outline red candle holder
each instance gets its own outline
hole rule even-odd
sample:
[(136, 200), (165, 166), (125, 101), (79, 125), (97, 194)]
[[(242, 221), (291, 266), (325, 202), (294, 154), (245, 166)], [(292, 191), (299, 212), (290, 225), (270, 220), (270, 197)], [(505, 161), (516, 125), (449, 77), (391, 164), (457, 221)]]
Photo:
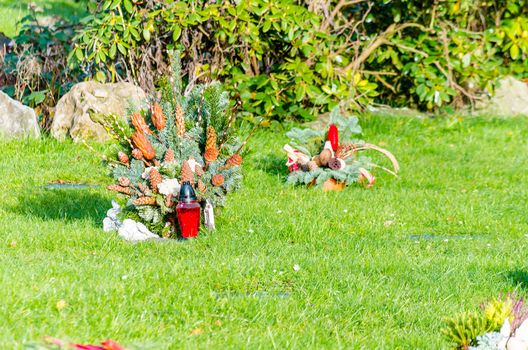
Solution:
[(197, 197), (191, 184), (188, 181), (183, 183), (180, 190), (179, 201), (176, 208), (177, 217), (182, 238), (194, 238), (198, 236), (200, 225), (200, 217), (201, 207), (197, 200)]

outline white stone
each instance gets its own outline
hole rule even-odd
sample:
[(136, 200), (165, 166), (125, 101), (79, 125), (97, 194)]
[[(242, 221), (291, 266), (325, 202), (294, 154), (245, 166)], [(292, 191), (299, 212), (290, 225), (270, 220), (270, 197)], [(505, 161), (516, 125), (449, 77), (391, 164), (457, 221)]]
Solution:
[(112, 208), (107, 211), (107, 217), (103, 221), (103, 230), (106, 232), (115, 231), (117, 230), (119, 236), (128, 241), (141, 241), (151, 239), (159, 239), (160, 237), (152, 232), (143, 224), (130, 219), (126, 219), (122, 222), (118, 220), (118, 214), (121, 212), (121, 208), (117, 202), (112, 201)]
[(120, 213), (121, 209), (118, 203), (114, 201), (112, 201), (112, 208), (107, 211), (107, 216), (103, 221), (103, 229), (106, 233), (107, 232), (118, 230), (121, 225), (121, 223), (118, 219), (118, 214)]
[(6, 94), (0, 91), (0, 137), (10, 138), (15, 137), (19, 138), (28, 137), (38, 138), (40, 135), (40, 130), (37, 117), (35, 111), (31, 108), (11, 98)]
[(149, 231), (147, 227), (143, 224), (135, 221), (131, 219), (125, 219), (122, 224), (118, 231), (119, 236), (126, 240), (131, 241), (142, 241), (150, 239), (158, 239), (159, 236)]

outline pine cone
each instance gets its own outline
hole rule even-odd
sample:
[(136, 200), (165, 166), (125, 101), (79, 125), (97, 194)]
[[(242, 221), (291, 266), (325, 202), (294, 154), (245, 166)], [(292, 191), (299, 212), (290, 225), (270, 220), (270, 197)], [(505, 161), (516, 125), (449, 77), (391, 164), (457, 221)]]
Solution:
[(144, 158), (148, 160), (152, 160), (155, 156), (155, 152), (152, 146), (144, 134), (139, 132), (135, 132), (132, 136), (132, 142), (137, 149), (139, 149), (143, 155)]
[(173, 199), (173, 195), (171, 194), (169, 194), (165, 199), (165, 206), (169, 208), (173, 207), (175, 203), (174, 203)]
[(173, 162), (175, 159), (175, 154), (173, 150), (169, 148), (166, 152), (164, 157), (164, 161), (167, 162)]
[(119, 151), (118, 154), (118, 159), (120, 162), (128, 165), (129, 163), (129, 158), (127, 154), (121, 151)]
[(133, 204), (137, 206), (140, 205), (156, 205), (156, 199), (155, 197), (151, 197), (143, 196), (144, 197), (140, 197), (133, 201)]
[(143, 154), (142, 153), (139, 149), (135, 148), (132, 150), (132, 154), (133, 158), (138, 159), (136, 160), (141, 160), (143, 158)]
[(131, 181), (130, 180), (129, 178), (125, 177), (120, 177), (118, 180), (120, 186), (126, 187), (130, 186)]
[(186, 181), (190, 182), (192, 186), (193, 184), (194, 186), (194, 175), (188, 161), (184, 161), (183, 164), (181, 174), (180, 184), (181, 182), (182, 184)]
[(166, 120), (161, 106), (157, 103), (155, 103), (151, 106), (151, 110), (152, 122), (154, 126), (157, 130), (161, 130), (165, 128), (166, 124)]
[(319, 157), (319, 161), (322, 166), (327, 166), (328, 162), (332, 157), (332, 151), (328, 149), (324, 149), (320, 154)]
[(214, 186), (220, 186), (224, 184), (224, 180), (225, 180), (223, 175), (219, 174), (213, 176), (211, 181)]
[(145, 184), (141, 183), (138, 186), (138, 187), (143, 194), (148, 193), (146, 192), (150, 190), (148, 188)]
[(122, 193), (127, 195), (131, 195), (131, 190), (129, 187), (125, 187), (118, 185), (117, 186), (116, 184), (107, 186), (107, 187), (108, 190), (117, 192)]
[(180, 138), (184, 136), (186, 131), (185, 128), (185, 123), (184, 112), (182, 107), (179, 103), (176, 107), (175, 115), (175, 119), (177, 131), (177, 133)]
[(196, 163), (195, 170), (195, 174), (200, 177), (204, 175), (204, 171), (201, 165), (197, 164)]
[(197, 187), (198, 191), (202, 193), (205, 193), (207, 189), (206, 185), (200, 180), (198, 180)]
[(230, 168), (236, 166), (240, 166), (242, 162), (242, 157), (238, 154), (233, 154), (226, 162), (226, 168)]
[(134, 112), (131, 117), (131, 121), (134, 127), (138, 132), (146, 134), (152, 134), (152, 132), (146, 123), (145, 120), (141, 114), (137, 112)]
[(211, 162), (215, 161), (218, 157), (219, 153), (218, 150), (214, 149), (209, 149), (205, 151), (204, 158), (207, 162)]
[(151, 186), (152, 191), (155, 193), (159, 192), (158, 191), (158, 185), (163, 181), (162, 178), (161, 174), (159, 172), (156, 168), (154, 168), (150, 170), (149, 174), (149, 178)]
[(215, 129), (211, 126), (208, 126), (207, 131), (206, 139), (205, 152), (204, 157), (207, 162), (212, 162), (216, 160), (219, 154), (216, 143), (217, 142), (217, 138)]

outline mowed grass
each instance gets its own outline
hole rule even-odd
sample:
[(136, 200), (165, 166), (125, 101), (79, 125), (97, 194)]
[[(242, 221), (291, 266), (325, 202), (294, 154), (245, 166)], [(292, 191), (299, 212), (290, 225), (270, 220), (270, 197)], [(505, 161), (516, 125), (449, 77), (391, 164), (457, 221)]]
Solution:
[(197, 240), (131, 244), (101, 230), (101, 222), (113, 196), (102, 188), (79, 190), (47, 190), (41, 187), (54, 179), (104, 185), (110, 183), (98, 158), (83, 146), (49, 140), (1, 143), (0, 187), (3, 191), (0, 209), (0, 349), (16, 349), (47, 335), (83, 342), (112, 338), (134, 349), (256, 348), (373, 349), (446, 349), (450, 344), (441, 334), (444, 317), (477, 308), (482, 301), (513, 290), (525, 296), (528, 285), (528, 218), (526, 214), (528, 195), (528, 118), (419, 118), (380, 116), (362, 116), (365, 139), (393, 150), (403, 166), (399, 179), (378, 172), (378, 184), (370, 190), (352, 186), (341, 193), (324, 193), (317, 189), (285, 187), (282, 146), (286, 140), (282, 133), (261, 132), (250, 143), (250, 153), (246, 158), (244, 188), (229, 198), (228, 205), (217, 219), (218, 231), (202, 234)]
[(19, 21), (32, 12), (29, 8), (30, 4), (35, 5), (38, 11), (37, 14), (37, 18), (52, 16), (55, 16), (63, 18), (69, 18), (83, 15), (85, 12), (85, 1), (75, 2), (72, 0), (38, 0), (34, 1), (26, 0), (0, 0), (0, 32), (2, 32), (9, 37), (12, 37), (17, 34), (20, 29)]

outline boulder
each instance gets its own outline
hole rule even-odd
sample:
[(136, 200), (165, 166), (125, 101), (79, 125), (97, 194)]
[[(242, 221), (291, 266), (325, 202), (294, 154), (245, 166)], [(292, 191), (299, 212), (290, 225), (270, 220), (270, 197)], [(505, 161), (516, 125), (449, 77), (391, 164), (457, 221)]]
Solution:
[(71, 136), (74, 141), (78, 141), (92, 139), (99, 141), (108, 141), (110, 137), (104, 127), (91, 119), (91, 115), (95, 113), (110, 114), (125, 117), (130, 108), (136, 108), (144, 104), (147, 97), (144, 91), (140, 88), (130, 83), (125, 82), (110, 84), (104, 84), (92, 81), (78, 83), (65, 95), (60, 99), (56, 107), (51, 127), (51, 132), (52, 136), (60, 140), (64, 139), (67, 136)]
[(523, 114), (528, 115), (528, 85), (525, 81), (518, 80), (512, 77), (505, 77), (499, 81), (496, 89), (487, 106), (484, 107), (484, 112), (487, 113), (504, 116), (509, 116)]
[(6, 94), (0, 91), (0, 137), (31, 137), (38, 138), (40, 135), (40, 130), (37, 117), (35, 111), (31, 108), (11, 98)]

